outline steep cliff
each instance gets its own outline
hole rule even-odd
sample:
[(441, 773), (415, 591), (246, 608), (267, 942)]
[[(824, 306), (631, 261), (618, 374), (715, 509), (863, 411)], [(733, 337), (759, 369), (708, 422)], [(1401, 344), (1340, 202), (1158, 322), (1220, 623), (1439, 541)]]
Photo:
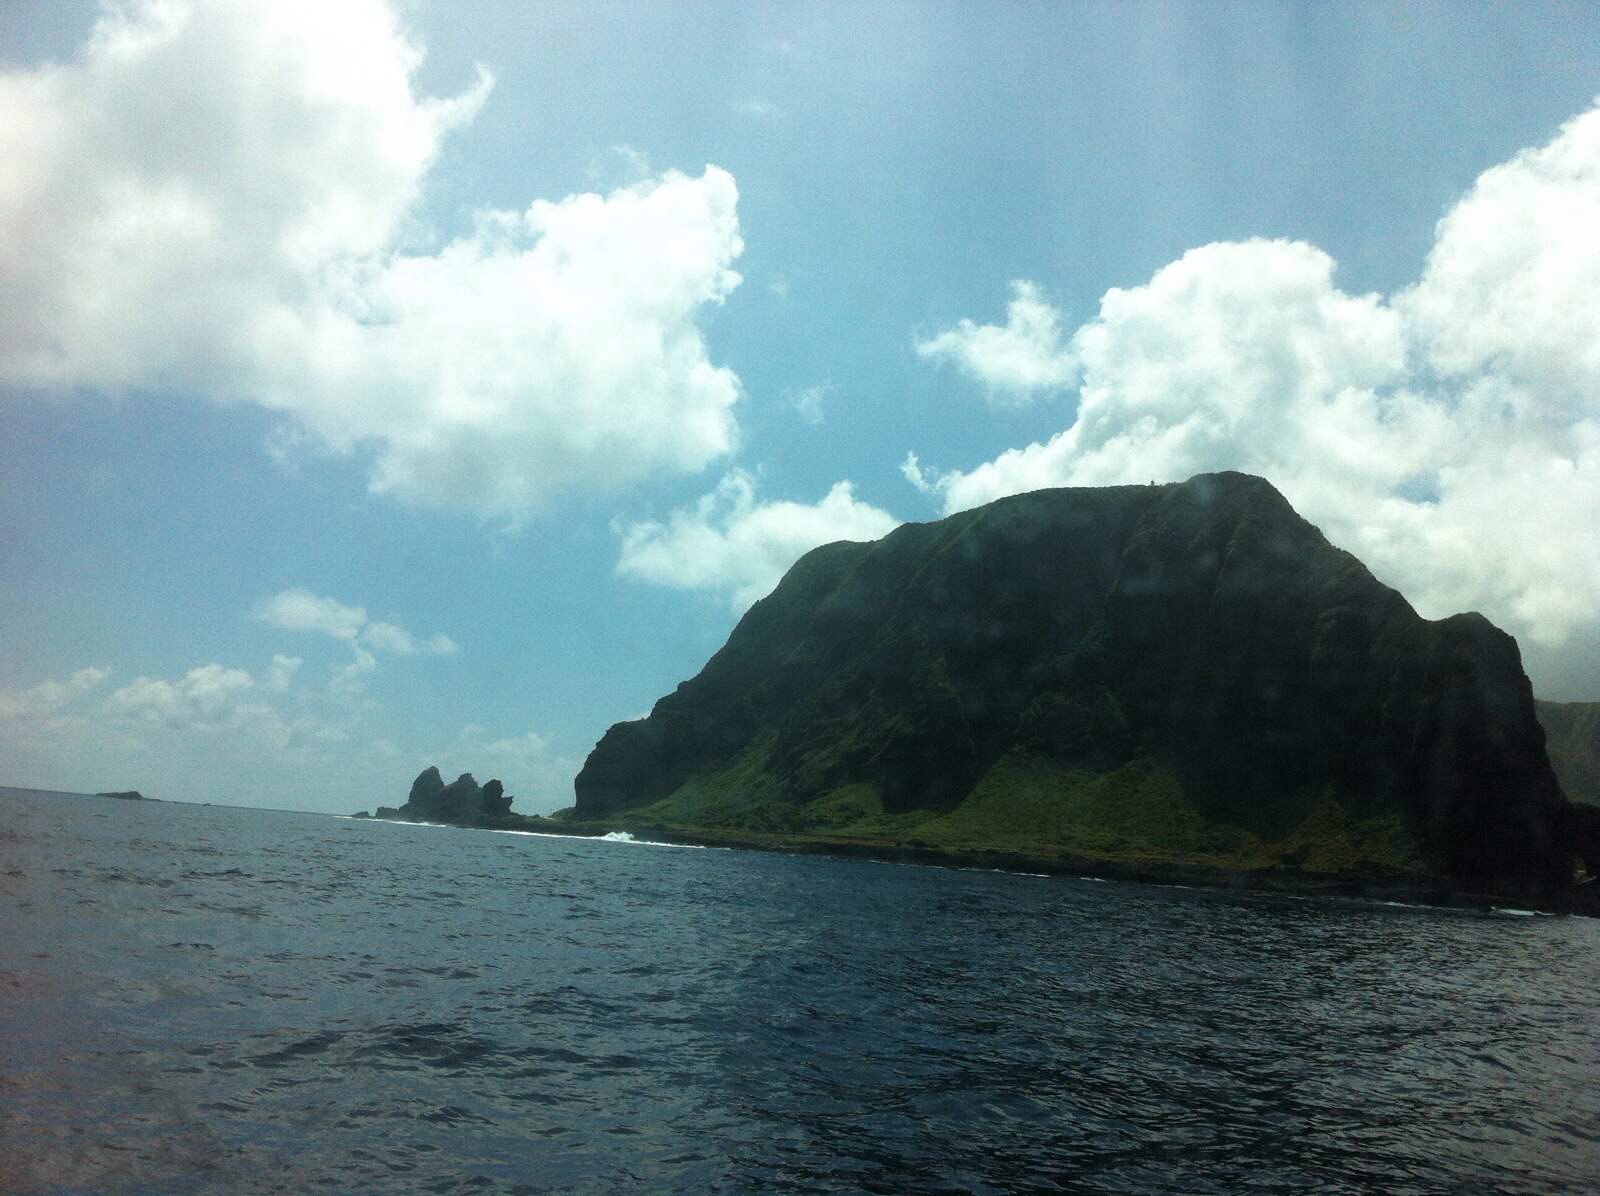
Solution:
[(1546, 733), (1547, 746), (1552, 765), (1568, 798), (1575, 803), (1600, 807), (1600, 702), (1576, 703), (1535, 701), (1537, 716)]
[(648, 718), (611, 727), (576, 779), (578, 818), (637, 811), (667, 823), (830, 834), (935, 845), (1054, 850), (1079, 856), (1459, 878), (1466, 882), (1530, 890), (1567, 883), (1571, 828), (1514, 640), (1474, 613), (1428, 622), (1349, 554), (1333, 547), (1264, 480), (1219, 473), (1172, 485), (1050, 490), (1024, 494), (928, 524), (903, 526), (878, 542), (828, 544), (798, 560), (772, 594), (754, 606), (698, 675), (658, 702)]

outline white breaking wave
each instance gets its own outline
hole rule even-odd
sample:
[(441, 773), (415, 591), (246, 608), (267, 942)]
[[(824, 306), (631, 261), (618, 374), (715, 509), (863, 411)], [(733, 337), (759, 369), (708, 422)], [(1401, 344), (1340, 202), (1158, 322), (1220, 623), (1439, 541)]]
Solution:
[(729, 848), (712, 848), (711, 845), (684, 843), (677, 843), (639, 839), (634, 837), (631, 833), (624, 831), (613, 831), (599, 837), (601, 841), (626, 843), (647, 846), (687, 848), (701, 850), (715, 849), (720, 850), (732, 850)]
[(488, 828), (464, 827), (447, 824), (408, 820), (382, 819), (376, 818), (358, 819), (345, 815), (334, 815), (340, 819), (404, 826), (412, 826), (454, 830), (484, 830), (489, 833), (582, 841), (597, 841), (620, 842), (646, 846), (685, 848), (700, 850), (731, 850), (731, 848), (699, 844), (679, 843), (637, 839), (627, 831), (615, 831), (599, 836)]
[(671, 843), (637, 839), (627, 832), (616, 831), (600, 836), (553, 832), (542, 832), (488, 828), (490, 833), (530, 837), (560, 839), (575, 842), (623, 842), (645, 846), (678, 847), (706, 850), (732, 850), (729, 848), (714, 848), (709, 845), (678, 843)]

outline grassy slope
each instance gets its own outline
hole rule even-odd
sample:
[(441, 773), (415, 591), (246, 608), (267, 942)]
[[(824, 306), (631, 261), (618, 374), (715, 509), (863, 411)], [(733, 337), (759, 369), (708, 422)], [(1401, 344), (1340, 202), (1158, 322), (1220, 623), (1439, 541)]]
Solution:
[(754, 747), (718, 773), (691, 780), (662, 801), (607, 820), (606, 825), (627, 829), (665, 829), (719, 839), (743, 836), (766, 842), (926, 848), (945, 853), (1002, 853), (1044, 861), (1068, 859), (1131, 866), (1180, 865), (1239, 871), (1284, 870), (1331, 876), (1421, 877), (1427, 873), (1420, 845), (1397, 814), (1360, 818), (1329, 794), (1295, 795), (1291, 816), (1275, 810), (1280, 829), (1251, 828), (1209, 818), (1189, 801), (1172, 772), (1144, 758), (1105, 774), (1066, 770), (1044, 757), (1020, 750), (1001, 758), (954, 809), (886, 812), (879, 793), (869, 784), (849, 784), (799, 806), (783, 801), (777, 781), (764, 769), (766, 744)]

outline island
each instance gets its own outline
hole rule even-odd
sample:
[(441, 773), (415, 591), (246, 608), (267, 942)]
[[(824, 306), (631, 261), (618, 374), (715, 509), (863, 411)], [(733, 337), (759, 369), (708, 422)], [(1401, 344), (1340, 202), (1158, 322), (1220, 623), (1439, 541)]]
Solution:
[(95, 796), (130, 801), (153, 801), (158, 799), (147, 798), (135, 789), (127, 791), (104, 791), (96, 793)]
[(405, 803), (399, 807), (379, 806), (372, 814), (365, 811), (354, 814), (354, 818), (436, 824), (487, 829), (546, 830), (552, 825), (541, 816), (512, 814), (513, 797), (506, 793), (502, 781), (495, 778), (480, 786), (470, 773), (464, 773), (446, 785), (437, 766), (429, 766), (414, 780)]
[(1013, 496), (927, 524), (906, 524), (875, 543), (830, 543), (803, 556), (694, 677), (655, 703), (648, 717), (611, 726), (576, 777), (576, 805), (550, 820), (580, 834), (620, 828), (656, 837), (1150, 879), (1452, 900), (1512, 900), (1554, 908), (1593, 896), (1576, 885), (1600, 853), (1600, 809), (1573, 805), (1557, 778), (1515, 640), (1475, 612), (1428, 621), (1349, 553), (1335, 547), (1262, 478), (1219, 472), (1168, 485), (1049, 489)]

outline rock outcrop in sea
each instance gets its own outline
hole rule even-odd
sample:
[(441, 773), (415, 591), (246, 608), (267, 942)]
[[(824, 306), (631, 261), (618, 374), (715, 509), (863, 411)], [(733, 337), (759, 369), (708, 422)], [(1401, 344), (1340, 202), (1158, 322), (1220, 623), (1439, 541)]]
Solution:
[(575, 818), (595, 820), (630, 812), (665, 825), (720, 827), (949, 848), (982, 847), (1124, 862), (1174, 861), (1240, 869), (1445, 878), (1460, 887), (1539, 894), (1569, 886), (1575, 845), (1572, 813), (1553, 772), (1515, 640), (1475, 613), (1428, 621), (1349, 553), (1334, 547), (1264, 479), (1220, 472), (1178, 484), (1033, 491), (930, 523), (905, 525), (875, 543), (832, 543), (804, 555), (696, 676), (657, 702), (649, 717), (611, 727), (577, 777)]
[(379, 807), (374, 817), (408, 821), (435, 822), (469, 826), (491, 825), (510, 816), (513, 798), (505, 793), (503, 783), (495, 778), (480, 787), (470, 773), (464, 773), (447, 785), (436, 766), (428, 766), (413, 782), (407, 801), (401, 808)]

